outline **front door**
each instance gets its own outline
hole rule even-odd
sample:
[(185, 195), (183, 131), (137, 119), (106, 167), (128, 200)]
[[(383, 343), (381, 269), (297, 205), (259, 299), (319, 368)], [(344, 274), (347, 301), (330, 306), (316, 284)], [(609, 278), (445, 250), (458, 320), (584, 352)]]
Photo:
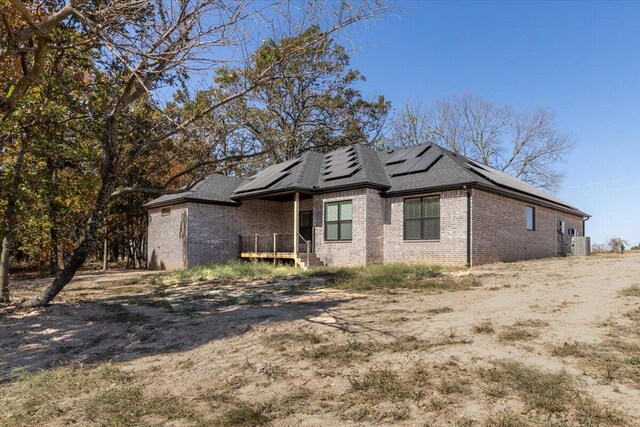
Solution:
[[(313, 242), (313, 220), (312, 211), (300, 211), (299, 216), (299, 232), (302, 237), (309, 242)], [(305, 249), (301, 247), (301, 251), (304, 251)]]

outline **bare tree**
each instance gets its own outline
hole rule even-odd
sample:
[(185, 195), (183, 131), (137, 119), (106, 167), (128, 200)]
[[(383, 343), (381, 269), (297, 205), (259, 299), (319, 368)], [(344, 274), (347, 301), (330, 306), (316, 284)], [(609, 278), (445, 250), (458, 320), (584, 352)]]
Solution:
[(611, 237), (607, 239), (606, 244), (605, 244), (608, 250), (609, 251), (615, 253), (623, 253), (623, 248), (629, 245), (628, 241), (619, 237)]
[(573, 149), (573, 139), (556, 128), (554, 113), (542, 107), (526, 112), (517, 112), (508, 105), (498, 105), (471, 93), (466, 93), (453, 99), (442, 98), (427, 106), (420, 101), (409, 102), (396, 115), (392, 124), (391, 140), (394, 146), (402, 146), (428, 142), (432, 142), (487, 165), (511, 174), (533, 185), (552, 191), (558, 189), (564, 173), (556, 168)]

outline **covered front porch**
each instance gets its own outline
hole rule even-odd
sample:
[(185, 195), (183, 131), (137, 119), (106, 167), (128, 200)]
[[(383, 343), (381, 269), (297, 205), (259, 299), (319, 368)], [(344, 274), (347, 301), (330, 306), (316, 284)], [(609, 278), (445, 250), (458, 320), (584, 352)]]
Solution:
[(239, 259), (266, 260), (271, 260), (275, 263), (281, 260), (290, 260), (298, 267), (320, 266), (324, 264), (314, 255), (313, 198), (296, 192), (260, 201), (255, 201), (252, 207), (251, 201), (242, 202), (255, 216), (255, 220), (250, 222), (238, 236), (238, 255)]

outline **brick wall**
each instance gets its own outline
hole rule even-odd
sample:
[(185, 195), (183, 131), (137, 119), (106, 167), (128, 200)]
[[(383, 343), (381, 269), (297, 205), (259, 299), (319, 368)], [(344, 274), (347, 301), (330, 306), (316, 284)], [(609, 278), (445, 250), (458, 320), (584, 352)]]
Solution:
[(293, 235), (293, 202), (289, 203), (261, 200), (247, 200), (239, 207), (204, 204), (189, 204), (189, 224), (188, 257), (190, 266), (206, 263), (229, 261), (237, 258), (238, 250), (238, 235), (245, 236), (253, 251), (253, 237), (256, 233), (259, 237), (259, 250), (270, 251), (273, 246), (273, 234), (286, 235)]
[[(355, 190), (338, 192), (317, 195), (313, 197), (314, 216), (315, 254), (328, 265), (362, 265), (367, 264), (367, 208), (368, 204), (374, 204), (374, 193), (379, 198), (374, 190), (368, 189)], [(324, 241), (324, 204), (328, 202), (340, 201), (351, 200), (353, 204), (352, 213), (352, 241)]]
[(234, 219), (238, 215), (240, 208), (232, 206), (217, 205), (194, 203), (188, 203), (188, 242), (187, 246), (188, 262), (188, 267), (207, 263), (231, 261), (237, 258), (238, 224)]
[[(377, 189), (361, 189), (318, 195), (300, 202), (300, 211), (313, 210), (315, 254), (329, 265), (360, 265), (383, 262), (416, 262), (465, 265), (467, 256), (467, 203), (465, 190), (420, 194), (410, 198), (440, 195), (440, 239), (431, 241), (405, 241), (403, 234), (405, 197), (381, 198)], [(260, 233), (267, 244), (274, 233), (291, 236), (293, 232), (293, 202), (280, 202), (257, 200), (247, 200), (239, 207), (191, 203), (172, 205), (170, 215), (161, 215), (161, 208), (149, 209), (148, 268), (155, 269), (177, 269), (204, 263), (229, 261), (236, 258), (238, 251), (238, 234), (249, 236)], [(555, 256), (559, 252), (569, 252), (571, 239), (567, 231), (574, 227), (580, 235), (584, 235), (582, 218), (536, 205), (536, 230), (526, 231), (526, 203), (506, 197), (474, 189), (472, 193), (472, 264), (477, 265), (492, 262)], [(353, 200), (352, 241), (324, 242), (324, 203), (341, 200)], [(566, 222), (565, 235), (556, 232), (559, 219)]]
[[(563, 236), (557, 232), (558, 220), (562, 219), (567, 222), (566, 229), (575, 227), (582, 236), (583, 225), (581, 217), (566, 214), (553, 209), (478, 190), (473, 190), (472, 221), (472, 261), (473, 265), (502, 261), (514, 261), (531, 258), (554, 257), (563, 249), (561, 241), (570, 242), (567, 230)], [(535, 230), (526, 230), (526, 206), (534, 206), (536, 219)]]
[(148, 229), (147, 252), (149, 269), (158, 270), (168, 270), (185, 268), (187, 264), (188, 212), (186, 203), (171, 206), (169, 215), (162, 215), (162, 208), (157, 208), (149, 209), (148, 214)]
[[(384, 262), (398, 262), (466, 265), (466, 241), (467, 237), (466, 194), (463, 190), (436, 193), (427, 193), (409, 196), (386, 198), (384, 208), (385, 214), (383, 231), (384, 237)], [(440, 240), (404, 240), (404, 199), (409, 198), (431, 196), (440, 195)]]
[[(238, 235), (249, 236), (259, 234), (261, 244), (271, 250), (273, 232), (282, 235), (293, 236), (293, 202), (280, 202), (260, 200), (247, 200), (240, 207), (195, 203), (185, 203), (171, 206), (171, 215), (161, 216), (161, 208), (149, 209), (149, 251), (150, 269), (176, 269), (214, 262), (224, 262), (237, 259), (238, 249)], [(300, 210), (310, 210), (314, 207), (312, 199), (300, 200)]]
[(384, 223), (384, 199), (382, 199), (377, 191), (370, 190), (366, 194), (366, 233), (365, 237), (366, 243), (366, 260), (367, 264), (384, 262), (384, 235), (382, 231)]

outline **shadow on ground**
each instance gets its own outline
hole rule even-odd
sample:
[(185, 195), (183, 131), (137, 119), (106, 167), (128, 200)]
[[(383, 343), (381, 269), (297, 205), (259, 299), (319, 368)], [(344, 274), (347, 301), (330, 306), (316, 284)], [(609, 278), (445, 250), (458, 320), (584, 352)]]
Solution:
[(322, 282), (306, 279), (276, 281), (265, 281), (237, 284), (216, 282), (177, 286), (152, 285), (143, 287), (131, 280), (108, 289), (109, 283), (94, 287), (83, 284), (69, 290), (85, 298), (36, 310), (6, 312), (0, 315), (0, 380), (7, 380), (21, 371), (30, 371), (67, 363), (92, 363), (110, 360), (129, 360), (141, 357), (190, 350), (212, 341), (244, 334), (260, 323), (288, 322), (317, 316), (350, 300), (346, 298), (313, 297)]

